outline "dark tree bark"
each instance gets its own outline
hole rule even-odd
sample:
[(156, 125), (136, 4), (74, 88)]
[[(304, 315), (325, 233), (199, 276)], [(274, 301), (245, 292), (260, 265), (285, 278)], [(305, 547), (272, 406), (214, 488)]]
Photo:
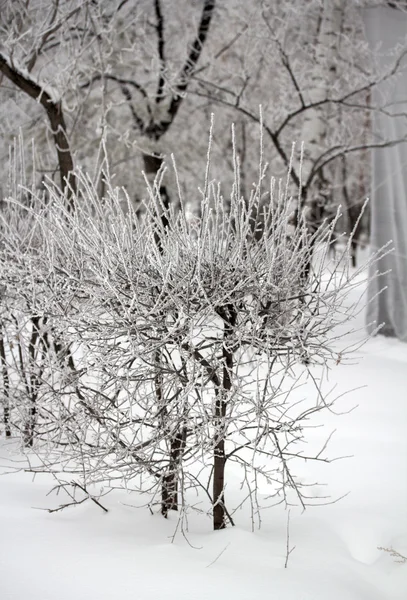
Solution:
[(231, 305), (229, 305), (217, 310), (224, 322), (224, 340), (222, 353), (223, 363), (221, 389), (216, 390), (215, 415), (214, 413), (216, 431), (214, 443), (213, 489), (213, 524), (214, 530), (224, 529), (226, 525), (227, 514), (224, 494), (226, 457), (225, 448), (226, 426), (226, 414), (228, 398), (232, 385), (232, 374), (234, 354), (233, 341), (234, 328), (236, 323), (237, 315), (235, 308)]
[[(361, 206), (356, 202), (350, 198), (347, 186), (347, 179), (346, 156), (344, 155), (342, 159), (342, 173), (343, 187), (342, 189), (344, 202), (347, 214), (348, 224), (348, 232), (350, 235), (353, 231), (351, 242), (351, 259), (353, 268), (357, 266), (357, 252), (363, 230), (363, 225), (360, 218), (361, 212)], [(364, 197), (362, 193), (360, 197)]]
[(160, 416), (160, 427), (164, 434), (165, 439), (169, 441), (168, 456), (168, 464), (162, 477), (161, 494), (161, 513), (166, 519), (170, 510), (178, 511), (178, 492), (179, 470), (185, 446), (187, 429), (177, 424), (172, 432), (171, 429), (174, 425), (170, 422), (167, 403), (167, 399), (165, 395), (161, 363), (162, 359), (161, 350), (157, 350), (155, 357), (155, 395)]
[(168, 472), (163, 476), (161, 512), (164, 517), (167, 517), (170, 510), (178, 511), (179, 473), (179, 469), (186, 442), (186, 429), (184, 427), (180, 429), (172, 436), (170, 444), (170, 452)]
[[(38, 360), (39, 345), (41, 341), (40, 324), (40, 316), (31, 316), (32, 330), (29, 343), (28, 350), (30, 360), (29, 363), (29, 394), (30, 406), (28, 415), (24, 430), (24, 442), (26, 446), (32, 446), (34, 441), (34, 436), (37, 417), (37, 405), (38, 391), (42, 374), (42, 367), (39, 367)], [(40, 373), (35, 372), (37, 367), (40, 369)]]
[(176, 88), (176, 93), (174, 94), (170, 105), (169, 112), (171, 119), (163, 130), (163, 134), (167, 130), (174, 119), (184, 98), (190, 82), (195, 70), (208, 35), (216, 3), (215, 0), (205, 0), (202, 10), (201, 17), (196, 37), (191, 45), (187, 59), (181, 71), (180, 78), (180, 82)]
[(8, 371), (7, 367), (4, 341), (2, 329), (0, 331), (0, 358), (2, 374), (3, 384), (3, 417), (5, 432), (6, 437), (11, 437), (10, 408), (10, 385)]
[(46, 90), (45, 90), (27, 75), (22, 73), (14, 66), (12, 66), (0, 53), (0, 71), (23, 92), (40, 103), (45, 110), (49, 121), (57, 154), (62, 190), (66, 192), (71, 208), (73, 207), (73, 195), (75, 191), (75, 179), (73, 173), (74, 166), (68, 140), (66, 127), (61, 102), (54, 102)]

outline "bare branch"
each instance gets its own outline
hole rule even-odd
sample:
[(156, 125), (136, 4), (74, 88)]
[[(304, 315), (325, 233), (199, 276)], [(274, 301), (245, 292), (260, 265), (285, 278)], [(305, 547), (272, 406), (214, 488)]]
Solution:
[(73, 196), (75, 188), (75, 180), (73, 176), (73, 160), (69, 145), (63, 111), (61, 102), (56, 102), (52, 100), (50, 94), (36, 82), (27, 75), (23, 75), (16, 67), (10, 65), (4, 56), (0, 53), (0, 71), (21, 90), (29, 96), (41, 104), (45, 109), (50, 125), (57, 153), (62, 189), (66, 191), (69, 202)]
[(199, 59), (208, 34), (216, 3), (215, 0), (204, 0), (204, 4), (202, 10), (201, 17), (198, 29), (197, 35), (192, 44), (187, 58), (179, 76), (179, 83), (176, 87), (176, 93), (173, 97), (169, 109), (169, 114), (173, 121), (179, 109), (190, 82)]
[(160, 0), (154, 0), (154, 4), (157, 22), (156, 26), (157, 38), (157, 44), (159, 60), (159, 74), (156, 95), (156, 102), (158, 103), (162, 101), (164, 97), (164, 91), (165, 81), (164, 74), (166, 66), (165, 55), (164, 19)]

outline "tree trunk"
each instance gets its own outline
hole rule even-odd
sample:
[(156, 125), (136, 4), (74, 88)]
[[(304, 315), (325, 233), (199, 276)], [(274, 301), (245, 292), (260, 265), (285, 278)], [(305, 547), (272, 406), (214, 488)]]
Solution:
[[(306, 111), (301, 135), (304, 145), (302, 168), (302, 177), (303, 189), (308, 191), (308, 202), (315, 202), (315, 197), (327, 194), (328, 184), (321, 169), (314, 171), (315, 162), (320, 155), (324, 146), (327, 133), (327, 117), (325, 104), (322, 108), (318, 103), (323, 103), (330, 93), (330, 89), (335, 81), (337, 70), (341, 21), (345, 5), (343, 0), (323, 0), (321, 7), (321, 21), (316, 41), (315, 56), (315, 66), (311, 74), (308, 94), (311, 102), (316, 104), (317, 106)], [(306, 200), (302, 198), (302, 207), (306, 208)]]
[(3, 384), (3, 417), (5, 432), (6, 437), (11, 437), (10, 408), (10, 396), (9, 391), (10, 391), (8, 370), (7, 367), (5, 350), (3, 334), (1, 328), (0, 333), (0, 358), (2, 374)]
[(342, 156), (342, 163), (343, 197), (346, 213), (348, 234), (352, 236), (350, 244), (351, 263), (353, 267), (357, 267), (357, 252), (360, 241), (360, 239), (363, 229), (363, 225), (360, 217), (362, 208), (360, 204), (350, 197), (347, 186), (348, 172), (347, 174), (346, 156)]
[(75, 179), (73, 173), (74, 168), (72, 155), (69, 146), (66, 127), (61, 102), (54, 102), (48, 92), (38, 84), (28, 75), (19, 71), (14, 65), (11, 65), (0, 53), (0, 71), (22, 91), (32, 98), (39, 102), (45, 109), (50, 124), (58, 159), (58, 165), (60, 174), (62, 190), (66, 192), (70, 207), (73, 208), (73, 197), (76, 190)]
[(74, 167), (73, 160), (68, 141), (66, 127), (61, 102), (49, 104), (46, 110), (50, 125), (57, 153), (61, 182), (62, 191), (66, 191), (67, 197), (70, 203), (73, 208), (73, 195), (76, 190), (76, 184), (73, 172)]
[(186, 428), (180, 427), (178, 422), (176, 432), (171, 432), (171, 423), (169, 417), (168, 408), (165, 395), (161, 365), (161, 351), (157, 350), (155, 354), (155, 394), (160, 417), (160, 426), (163, 432), (163, 436), (167, 444), (168, 452), (168, 466), (162, 477), (161, 496), (161, 513), (166, 519), (170, 510), (178, 511), (178, 492), (179, 470), (185, 446), (186, 436)]
[(170, 455), (168, 472), (164, 475), (162, 486), (162, 497), (161, 512), (164, 517), (167, 518), (169, 510), (178, 511), (179, 473), (179, 469), (185, 445), (186, 437), (186, 429), (182, 428), (172, 437), (170, 445)]
[(216, 390), (215, 415), (215, 428), (216, 428), (214, 448), (213, 483), (213, 526), (214, 530), (224, 529), (226, 525), (227, 513), (225, 503), (225, 493), (224, 495), (226, 458), (225, 449), (226, 427), (226, 422), (225, 422), (228, 396), (232, 386), (232, 375), (234, 351), (232, 338), (237, 316), (235, 309), (231, 304), (217, 311), (224, 321), (224, 340), (222, 353), (223, 363), (222, 385), (221, 389)]
[[(34, 435), (37, 416), (37, 403), (38, 391), (42, 374), (42, 369), (38, 364), (39, 343), (41, 342), (40, 323), (40, 317), (36, 316), (31, 317), (32, 329), (28, 348), (29, 358), (29, 412), (24, 430), (24, 444), (27, 446), (32, 446), (34, 441)], [(40, 369), (40, 373), (36, 372), (36, 368)]]
[[(226, 525), (225, 498), (224, 494), (225, 472), (225, 466), (226, 462), (225, 453), (225, 442), (223, 438), (220, 438), (216, 444), (214, 450), (214, 462), (213, 485), (213, 526), (214, 530), (224, 529)], [(227, 403), (223, 402), (218, 406), (221, 411), (226, 404)]]

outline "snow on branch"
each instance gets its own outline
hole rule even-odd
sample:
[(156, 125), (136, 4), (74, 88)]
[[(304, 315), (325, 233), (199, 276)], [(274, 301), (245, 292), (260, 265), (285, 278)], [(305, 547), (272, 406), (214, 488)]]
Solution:
[(253, 515), (259, 515), (264, 503), (257, 494), (260, 486), (274, 503), (309, 505), (309, 485), (296, 477), (296, 465), (303, 460), (330, 462), (328, 440), (314, 451), (306, 450), (308, 421), (317, 413), (332, 409), (335, 399), (325, 392), (323, 373), (345, 361), (350, 352), (345, 334), (360, 306), (347, 293), (360, 284), (362, 271), (350, 269), (349, 243), (335, 262), (328, 251), (334, 239), (335, 223), (324, 223), (311, 235), (304, 220), (295, 213), (286, 184), (271, 182), (269, 205), (259, 208), (266, 183), (266, 171), (261, 163), (259, 179), (249, 198), (241, 198), (238, 168), (230, 200), (225, 201), (217, 185), (209, 180), (201, 196), (200, 218), (189, 219), (180, 198), (180, 211), (160, 199), (160, 182), (148, 186), (143, 215), (136, 213), (126, 192), (115, 187), (106, 175), (105, 194), (102, 198), (89, 177), (76, 171), (75, 212), (70, 212), (58, 187), (47, 184), (47, 200), (33, 194), (28, 205), (10, 198), (1, 216), (2, 239), (0, 276), (5, 287), (2, 308), (8, 343), (2, 364), (18, 393), (16, 405), (10, 406), (8, 417), (23, 433), (24, 441), (36, 447), (49, 471), (82, 473), (82, 489), (99, 482), (144, 492), (149, 506), (159, 505), (164, 516), (179, 510), (180, 518), (193, 507), (192, 492), (203, 493), (216, 530), (233, 523), (235, 507), (229, 505), (227, 490), (229, 469), (241, 475), (242, 501), (251, 503)]

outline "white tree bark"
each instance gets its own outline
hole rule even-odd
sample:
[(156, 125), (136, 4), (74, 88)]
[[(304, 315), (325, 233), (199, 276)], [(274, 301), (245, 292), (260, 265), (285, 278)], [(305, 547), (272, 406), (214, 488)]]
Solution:
[[(339, 49), (342, 18), (347, 0), (323, 0), (321, 8), (321, 20), (315, 48), (315, 63), (310, 79), (309, 102), (314, 103), (323, 102), (330, 94), (335, 83), (338, 61), (337, 57)], [(316, 107), (307, 111), (304, 121), (301, 138), (304, 144), (304, 150), (302, 170), (302, 181), (306, 183), (316, 159), (323, 149), (327, 131), (326, 106), (322, 107)]]

